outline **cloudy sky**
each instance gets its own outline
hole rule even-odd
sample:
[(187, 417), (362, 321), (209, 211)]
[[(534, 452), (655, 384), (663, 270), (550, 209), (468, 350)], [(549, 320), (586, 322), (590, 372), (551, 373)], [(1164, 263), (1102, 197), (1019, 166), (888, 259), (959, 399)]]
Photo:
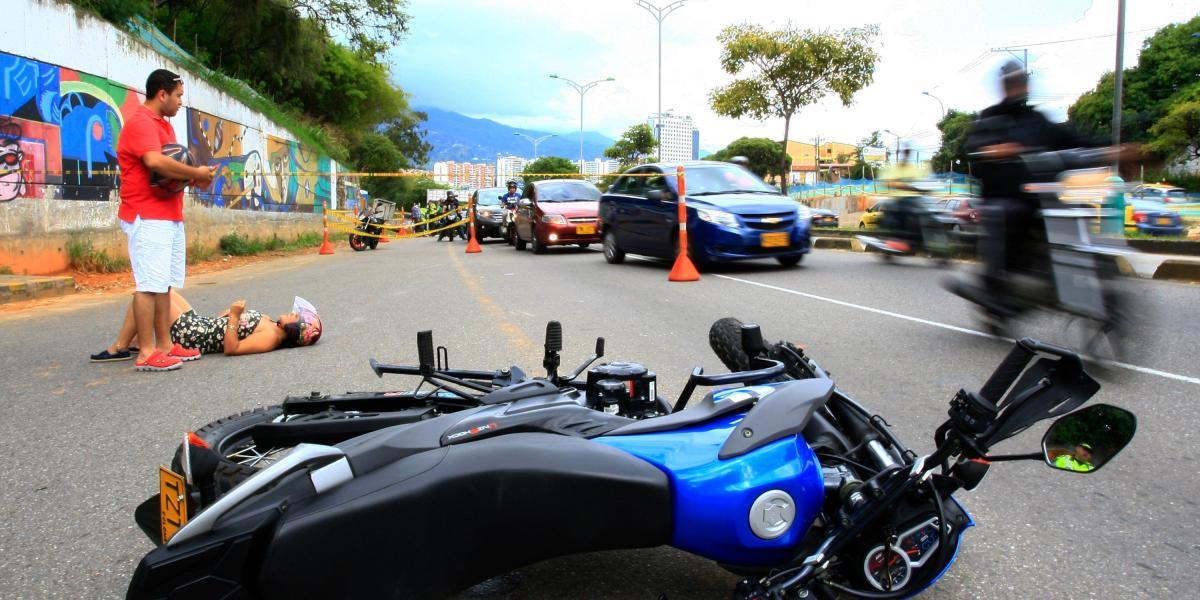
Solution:
[[(989, 51), (1002, 46), (1028, 47), (1034, 100), (1056, 119), (1065, 119), (1065, 110), (1079, 94), (1093, 87), (1101, 74), (1115, 67), (1116, 0), (926, 0), (905, 2), (878, 0), (690, 0), (663, 22), (662, 108), (692, 116), (701, 132), (701, 147), (715, 151), (740, 136), (781, 137), (783, 120), (736, 120), (718, 116), (708, 106), (709, 91), (733, 80), (720, 69), (718, 33), (726, 25), (747, 22), (773, 28), (835, 29), (874, 23), (881, 26), (880, 55), (873, 84), (861, 91), (848, 108), (833, 98), (804, 109), (792, 123), (791, 140), (811, 140), (814, 136), (853, 143), (876, 129), (891, 129), (926, 153), (936, 149), (939, 139), (935, 124), (942, 112), (937, 101), (921, 93), (928, 90), (949, 108), (978, 110), (998, 99), (994, 73), (1009, 55)], [(581, 82), (615, 77), (586, 94), (584, 128), (614, 137), (657, 109), (657, 22), (633, 0), (410, 0), (411, 34), (391, 55), (394, 80), (413, 95), (415, 105), (430, 105), (515, 126), (566, 134), (579, 130), (579, 95), (565, 83), (548, 78), (551, 72)], [(1127, 3), (1125, 65), (1133, 64), (1144, 39), (1161, 26), (1187, 20), (1200, 12), (1195, 0), (1136, 0)], [(647, 0), (664, 7), (670, 0)]]

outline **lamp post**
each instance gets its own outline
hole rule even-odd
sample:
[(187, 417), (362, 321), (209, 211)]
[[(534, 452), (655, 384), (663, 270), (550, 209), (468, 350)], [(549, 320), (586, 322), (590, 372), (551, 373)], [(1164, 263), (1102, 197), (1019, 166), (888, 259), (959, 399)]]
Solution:
[(522, 137), (531, 142), (533, 146), (533, 158), (535, 161), (538, 157), (538, 145), (543, 141), (551, 137), (553, 137), (558, 134), (550, 134), (534, 138), (526, 134), (515, 132), (512, 135)]
[(662, 85), (661, 81), (662, 65), (662, 23), (670, 13), (684, 5), (687, 0), (677, 0), (663, 7), (659, 7), (644, 0), (636, 0), (637, 5), (645, 9), (656, 19), (658, 26), (658, 96), (656, 124), (655, 131), (656, 135), (658, 160), (662, 160), (661, 149), (661, 121), (662, 117), (661, 102)]
[(944, 119), (946, 112), (944, 106), (941, 100), (927, 91), (923, 91), (922, 94), (934, 99), (938, 102), (941, 109), (942, 115)]
[(899, 163), (900, 155), (900, 143), (901, 137), (897, 134), (887, 129), (884, 129), (882, 132), (896, 137), (896, 146), (895, 159), (896, 163)]
[(604, 79), (592, 81), (582, 85), (572, 80), (552, 74), (548, 77), (563, 81), (575, 89), (580, 94), (580, 120), (579, 141), (580, 147), (579, 158), (580, 174), (584, 173), (583, 134), (583, 102), (585, 94), (598, 84), (616, 80), (612, 77), (608, 77)]

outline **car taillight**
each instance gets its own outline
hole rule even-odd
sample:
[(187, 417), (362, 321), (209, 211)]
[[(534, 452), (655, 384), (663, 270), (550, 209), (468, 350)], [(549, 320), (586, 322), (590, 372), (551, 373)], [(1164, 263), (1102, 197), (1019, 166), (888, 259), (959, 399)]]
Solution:
[(1135, 212), (1133, 215), (1133, 220), (1137, 223), (1142, 223), (1146, 222), (1147, 218), (1147, 214), (1140, 212)]

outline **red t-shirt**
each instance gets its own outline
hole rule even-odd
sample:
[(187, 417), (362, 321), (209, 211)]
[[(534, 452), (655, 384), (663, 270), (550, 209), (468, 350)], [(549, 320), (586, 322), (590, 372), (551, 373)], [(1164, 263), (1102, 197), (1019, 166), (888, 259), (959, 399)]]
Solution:
[(147, 151), (160, 151), (164, 145), (177, 143), (172, 124), (143, 105), (139, 106), (128, 115), (119, 136), (117, 148), (117, 157), (121, 173), (120, 194), (121, 202), (117, 217), (126, 222), (133, 222), (139, 215), (144, 219), (183, 221), (183, 192), (174, 193), (159, 187), (150, 185), (150, 170), (141, 160)]

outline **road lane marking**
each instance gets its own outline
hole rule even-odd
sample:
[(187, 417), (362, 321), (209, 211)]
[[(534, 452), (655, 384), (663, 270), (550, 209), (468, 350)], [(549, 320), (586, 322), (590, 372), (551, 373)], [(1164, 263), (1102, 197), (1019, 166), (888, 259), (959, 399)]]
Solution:
[[(759, 282), (720, 274), (709, 274), (715, 277), (820, 301), (890, 317), (961, 333), (991, 339), (1014, 342), (1012, 338), (993, 335), (988, 333), (875, 308)], [(1126, 363), (1108, 360), (1098, 360), (1096, 361), (1106, 366), (1119, 368), (1193, 384), (1200, 385), (1200, 378), (1192, 377)]]
[(490, 297), (472, 277), (455, 252), (457, 246), (450, 244), (448, 252), (465, 287), (471, 292), (478, 304), (482, 306), (491, 316), (491, 320), (520, 352), (525, 353), (535, 352), (536, 344), (526, 335), (522, 329), (508, 319), (508, 313)]

